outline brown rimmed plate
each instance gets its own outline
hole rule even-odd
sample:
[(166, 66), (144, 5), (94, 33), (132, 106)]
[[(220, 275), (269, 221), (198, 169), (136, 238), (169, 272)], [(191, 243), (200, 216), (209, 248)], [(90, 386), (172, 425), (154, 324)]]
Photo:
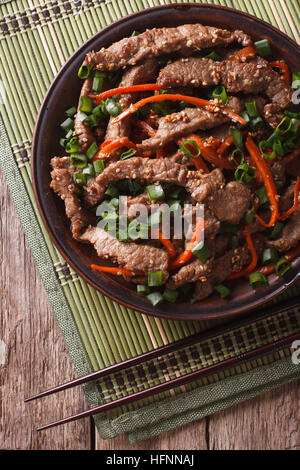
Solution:
[(93, 272), (90, 268), (90, 263), (105, 264), (102, 259), (100, 263), (93, 247), (81, 244), (73, 239), (70, 230), (70, 224), (65, 214), (63, 201), (50, 189), (50, 159), (54, 156), (63, 156), (64, 152), (59, 145), (61, 134), (59, 123), (64, 120), (64, 110), (77, 103), (82, 81), (77, 78), (77, 72), (87, 52), (105, 47), (131, 34), (135, 30), (140, 31), (155, 27), (172, 27), (187, 23), (201, 23), (227, 29), (241, 29), (252, 36), (254, 42), (267, 37), (271, 43), (274, 58), (283, 58), (293, 70), (300, 70), (300, 47), (287, 36), (265, 22), (249, 15), (229, 8), (211, 5), (183, 4), (174, 4), (148, 9), (121, 19), (99, 32), (79, 48), (62, 68), (49, 89), (40, 110), (36, 123), (32, 147), (32, 176), (35, 195), (41, 215), (49, 235), (63, 256), (76, 272), (94, 287), (112, 299), (132, 309), (148, 314), (178, 320), (202, 320), (225, 317), (249, 311), (274, 298), (294, 283), (300, 272), (300, 257), (292, 263), (292, 269), (282, 278), (272, 275), (269, 280), (269, 287), (254, 291), (249, 285), (247, 280), (239, 280), (231, 283), (231, 295), (229, 300), (220, 300), (217, 296), (213, 296), (197, 304), (193, 305), (186, 301), (175, 304), (164, 303), (154, 308), (147, 300), (137, 294), (134, 286), (127, 283), (120, 278), (102, 273)]

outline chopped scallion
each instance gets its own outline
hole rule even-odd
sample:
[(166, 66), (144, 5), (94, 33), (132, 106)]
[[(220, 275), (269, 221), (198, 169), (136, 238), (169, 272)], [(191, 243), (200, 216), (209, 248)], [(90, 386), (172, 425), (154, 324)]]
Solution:
[(86, 154), (89, 160), (92, 160), (93, 158), (97, 153), (99, 149), (98, 150), (98, 146), (95, 141), (90, 146), (86, 152)]
[(70, 155), (70, 163), (75, 167), (81, 168), (85, 168), (87, 165), (87, 158), (85, 154), (75, 153)]
[(214, 290), (219, 294), (222, 299), (227, 298), (230, 293), (230, 289), (224, 285), (221, 284), (219, 285), (214, 286)]
[(254, 43), (255, 49), (256, 47), (257, 54), (261, 56), (262, 57), (268, 57), (272, 53), (270, 44), (268, 40), (267, 39), (263, 39)]
[(276, 275), (282, 276), (291, 269), (291, 263), (284, 258), (281, 258), (275, 265), (275, 272), (278, 274)]
[(156, 291), (151, 293), (146, 296), (147, 298), (154, 307), (155, 307), (161, 304), (163, 301), (164, 300), (162, 295), (160, 292)]
[(94, 167), (95, 173), (99, 174), (100, 172), (101, 174), (105, 167), (104, 161), (101, 159), (93, 161), (93, 165)]
[(186, 140), (186, 141), (181, 144), (180, 144), (179, 148), (187, 155), (192, 158), (198, 158), (201, 153), (200, 147), (198, 145), (194, 140)]
[(197, 245), (193, 247), (191, 251), (192, 251), (193, 255), (197, 257), (201, 262), (201, 263), (205, 263), (212, 255), (211, 252), (207, 246), (206, 245), (205, 246), (203, 241), (200, 241)]
[(212, 93), (212, 98), (222, 102), (222, 104), (226, 104), (228, 99), (228, 96), (226, 90), (224, 86), (220, 85), (215, 88)]
[(278, 261), (279, 257), (277, 250), (275, 248), (271, 247), (272, 248), (267, 248), (263, 251), (262, 256), (262, 264), (265, 265), (272, 263), (274, 263)]
[(146, 190), (151, 201), (152, 200), (159, 200), (164, 198), (165, 196), (164, 190), (163, 189), (161, 185), (159, 184), (155, 185), (154, 183), (154, 185), (150, 185), (146, 187)]
[(255, 289), (255, 288), (264, 287), (268, 285), (268, 280), (266, 276), (262, 273), (258, 272), (256, 272), (249, 275), (249, 282), (251, 287)]
[(179, 292), (175, 290), (171, 290), (167, 288), (166, 288), (163, 293), (163, 296), (164, 300), (165, 300), (172, 303), (176, 302)]
[(163, 283), (163, 272), (161, 271), (157, 271), (155, 272), (148, 272), (148, 286), (150, 287), (154, 287), (161, 286)]

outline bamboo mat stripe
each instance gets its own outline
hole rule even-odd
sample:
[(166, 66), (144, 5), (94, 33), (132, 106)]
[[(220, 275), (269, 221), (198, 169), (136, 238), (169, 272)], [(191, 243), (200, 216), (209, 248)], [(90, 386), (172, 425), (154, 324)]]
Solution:
[[(198, 322), (178, 322), (142, 315), (112, 301), (98, 292), (77, 275), (54, 247), (42, 223), (35, 201), (31, 183), (30, 160), (30, 147), (35, 120), (42, 100), (54, 77), (68, 58), (81, 44), (98, 31), (121, 17), (149, 7), (173, 3), (189, 3), (176, 1), (140, 0), (129, 1), (99, 0), (68, 1), (64, 0), (10, 0), (0, 3), (0, 56), (1, 60), (0, 79), (0, 110), (11, 152), (12, 165), (16, 165), (20, 187), (27, 202), (27, 210), (31, 215), (32, 227), (36, 227), (35, 234), (31, 234), (25, 219), (22, 221), (32, 246), (49, 297), (55, 305), (54, 309), (60, 320), (60, 324), (66, 338), (68, 331), (64, 322), (69, 320), (70, 331), (75, 325), (78, 336), (73, 332), (68, 344), (76, 343), (77, 351), (71, 350), (72, 359), (79, 374), (99, 369), (220, 324), (222, 321)], [(288, 0), (251, 1), (237, 0), (202, 2), (226, 6), (248, 12), (271, 23), (299, 42), (299, 3)], [(118, 391), (120, 377), (111, 378), (112, 388), (101, 390), (101, 399), (107, 399), (115, 391), (119, 396), (131, 390), (136, 391), (148, 385), (138, 373), (132, 383), (127, 382), (127, 388)], [(154, 383), (191, 370), (199, 365), (194, 355), (190, 355), (190, 361), (180, 368), (173, 370), (171, 366), (163, 369), (162, 376), (153, 378)], [(98, 404), (100, 387), (96, 390), (90, 383), (85, 388), (91, 406)], [(293, 287), (277, 300), (292, 298), (300, 293), (300, 281)], [(131, 411), (151, 403), (153, 399), (146, 399), (143, 403), (128, 406), (125, 411)], [(180, 391), (192, 390), (209, 382), (193, 383)], [(43, 262), (37, 253), (41, 254), (48, 259), (47, 270), (42, 267)], [(19, 195), (15, 194), (19, 212), (24, 219)], [(161, 395), (159, 399), (174, 396), (174, 390)], [(120, 410), (114, 410), (110, 418), (120, 417)], [(215, 376), (214, 381), (225, 379), (223, 373)], [(244, 346), (250, 344), (246, 334), (243, 341)], [(63, 304), (66, 310), (65, 315), (60, 312)], [(270, 361), (277, 360), (271, 355)], [(58, 292), (53, 293), (54, 285)], [(246, 371), (239, 368), (241, 374)]]

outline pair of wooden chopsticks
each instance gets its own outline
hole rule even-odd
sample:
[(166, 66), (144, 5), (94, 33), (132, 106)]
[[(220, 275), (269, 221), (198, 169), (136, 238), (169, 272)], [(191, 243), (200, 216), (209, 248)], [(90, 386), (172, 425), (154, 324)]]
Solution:
[[(119, 406), (127, 405), (135, 401), (181, 386), (205, 376), (218, 372), (226, 368), (232, 367), (248, 360), (257, 358), (262, 356), (291, 346), (294, 341), (300, 339), (300, 331), (268, 344), (234, 357), (196, 371), (171, 379), (166, 382), (150, 387), (149, 388), (98, 406), (42, 426), (37, 429), (39, 431), (99, 413), (107, 411)], [(89, 374), (52, 388), (25, 399), (25, 402), (28, 402), (93, 380), (100, 379), (106, 376), (153, 359), (162, 356), (166, 355), (215, 336), (235, 329), (276, 314), (295, 308), (299, 305), (299, 299), (294, 302), (286, 302), (269, 310), (264, 313), (254, 317), (252, 315), (240, 321), (234, 321), (227, 325), (188, 337), (158, 348), (109, 367)]]

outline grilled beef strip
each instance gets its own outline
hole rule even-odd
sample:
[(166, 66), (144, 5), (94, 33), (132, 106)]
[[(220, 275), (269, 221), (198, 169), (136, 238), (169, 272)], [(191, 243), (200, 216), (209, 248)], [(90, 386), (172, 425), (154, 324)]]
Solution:
[(80, 191), (73, 182), (73, 174), (78, 170), (70, 164), (70, 157), (54, 157), (51, 161), (52, 170), (51, 175), (52, 180), (50, 186), (61, 198), (64, 201), (66, 214), (71, 221), (72, 227), (72, 233), (75, 239), (79, 239), (82, 231), (90, 222), (91, 217), (82, 207), (79, 197)]
[[(156, 58), (149, 58), (143, 63), (126, 69), (119, 85), (121, 87), (126, 87), (134, 85), (152, 82), (155, 80), (158, 69), (158, 64)], [(130, 130), (133, 117), (129, 116), (124, 119), (114, 124), (114, 117), (110, 118), (108, 123), (104, 140), (116, 139), (131, 135), (130, 134)], [(119, 103), (122, 110), (126, 109), (139, 98), (136, 92), (132, 94), (128, 93), (120, 96)], [(108, 157), (109, 162), (117, 160), (122, 150), (118, 150), (111, 153)]]
[[(159, 119), (157, 132), (154, 136), (142, 142), (138, 147), (144, 150), (156, 150), (177, 139), (187, 134), (200, 130), (205, 130), (214, 128), (231, 120), (222, 113), (219, 107), (216, 107), (216, 111), (209, 111), (205, 109), (193, 108), (186, 108), (180, 112), (170, 114)], [(237, 113), (239, 113), (243, 110), (238, 98), (234, 97), (230, 97), (227, 105)]]
[(300, 239), (300, 209), (296, 210), (290, 217), (287, 223), (283, 229), (281, 236), (276, 240), (273, 241), (268, 239), (267, 244), (269, 247), (273, 247), (279, 251), (283, 253), (295, 247), (299, 243)]
[[(129, 159), (116, 162), (111, 164), (96, 178), (92, 187), (88, 187), (84, 195), (85, 200), (88, 206), (90, 202), (90, 193), (92, 193), (92, 202), (101, 200), (107, 187), (111, 183), (124, 179), (136, 179), (144, 183), (167, 182), (176, 184), (185, 188), (197, 202), (206, 204), (217, 216), (222, 221), (227, 221), (231, 223), (238, 223), (248, 208), (251, 202), (251, 192), (243, 183), (237, 182), (231, 182), (225, 186), (225, 180), (221, 169), (216, 169), (208, 174), (204, 174), (200, 171), (191, 171), (167, 158), (161, 159), (151, 159), (140, 157), (133, 157)], [(234, 212), (231, 207), (235, 207)]]
[(165, 282), (169, 275), (168, 270), (168, 264), (169, 260), (167, 252), (163, 249), (152, 246), (147, 244), (131, 242), (124, 243), (119, 241), (113, 236), (101, 228), (90, 226), (82, 235), (80, 239), (81, 241), (91, 243), (95, 248), (99, 257), (111, 260), (120, 266), (139, 276), (140, 276), (149, 272), (163, 271), (163, 279)]
[(271, 67), (267, 61), (259, 57), (251, 61), (246, 63), (230, 60), (218, 62), (203, 58), (190, 58), (180, 59), (169, 64), (161, 70), (157, 82), (164, 87), (180, 87), (193, 85), (194, 87), (205, 86), (210, 86), (223, 84), (229, 93), (234, 93), (255, 94), (264, 93), (273, 102), (265, 105), (264, 110), (264, 114), (266, 119), (272, 127), (276, 127), (282, 117), (284, 109), (289, 106), (291, 101), (292, 89), (280, 75)]
[(78, 140), (81, 152), (85, 152), (94, 141), (95, 141), (95, 137), (93, 133), (91, 128), (86, 124), (80, 121), (79, 117), (80, 109), (79, 110), (80, 103), (80, 99), (82, 96), (86, 97), (90, 93), (91, 89), (91, 76), (84, 81), (81, 91), (77, 111), (75, 116), (74, 125), (74, 135), (78, 136)]
[(95, 66), (100, 70), (105, 70), (112, 71), (130, 65), (134, 65), (138, 62), (148, 57), (157, 57), (163, 54), (168, 54), (177, 52), (181, 52), (185, 55), (191, 55), (196, 51), (220, 45), (228, 46), (236, 41), (244, 46), (252, 44), (251, 38), (242, 31), (235, 31), (233, 32), (199, 24), (187, 24), (172, 28), (155, 28), (148, 30), (136, 36), (125, 38), (113, 44), (107, 48), (103, 48), (96, 52), (92, 51), (86, 55), (86, 63), (90, 65)]
[(240, 271), (245, 265), (249, 264), (250, 259), (249, 252), (246, 246), (226, 252), (223, 256), (216, 258), (211, 258), (203, 264), (197, 259), (179, 269), (179, 271), (168, 279), (167, 287), (171, 289), (175, 289), (187, 283), (200, 281), (201, 284), (209, 283), (211, 288), (211, 293), (212, 293), (214, 285), (219, 284), (225, 280), (231, 273)]

